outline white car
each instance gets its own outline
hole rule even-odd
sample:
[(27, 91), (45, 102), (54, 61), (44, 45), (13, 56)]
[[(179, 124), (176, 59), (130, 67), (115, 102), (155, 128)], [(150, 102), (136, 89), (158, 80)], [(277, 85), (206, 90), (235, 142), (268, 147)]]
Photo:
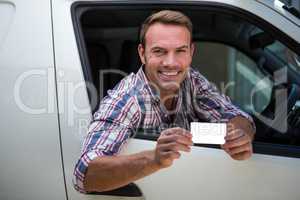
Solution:
[[(1, 109), (0, 170), (0, 200), (40, 200), (135, 199), (158, 200), (170, 199), (175, 200), (217, 199), (300, 200), (300, 67), (300, 15), (296, 8), (287, 6), (277, 0), (222, 0), (172, 1), (104, 1), (50, 0), (0, 0), (0, 84), (1, 92), (0, 105)], [(230, 96), (233, 102), (254, 117), (257, 129), (254, 145), (254, 155), (247, 161), (233, 161), (219, 146), (195, 144), (190, 154), (185, 154), (170, 167), (117, 190), (102, 193), (82, 194), (75, 190), (72, 183), (74, 167), (79, 157), (82, 145), (92, 113), (96, 110), (99, 99), (123, 77), (139, 68), (137, 50), (139, 25), (151, 12), (163, 9), (181, 10), (190, 17), (194, 25), (194, 39), (197, 49), (193, 64), (198, 69), (223, 92)], [(158, 134), (146, 134), (142, 131), (129, 140), (121, 153), (126, 154), (154, 148)]]

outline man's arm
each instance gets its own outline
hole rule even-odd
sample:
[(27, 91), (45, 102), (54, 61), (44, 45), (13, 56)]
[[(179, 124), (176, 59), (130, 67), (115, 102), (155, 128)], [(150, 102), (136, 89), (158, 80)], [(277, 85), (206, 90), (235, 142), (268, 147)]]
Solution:
[(255, 132), (252, 122), (247, 119), (247, 118), (241, 116), (237, 116), (229, 120), (229, 121), (227, 125), (227, 134), (225, 138), (225, 143), (222, 147), (233, 159), (238, 160), (244, 160), (250, 158), (253, 153), (252, 142), (254, 138)]
[(192, 144), (192, 135), (186, 130), (179, 128), (171, 128), (162, 132), (160, 137), (158, 138), (156, 148), (150, 151), (146, 151), (131, 155), (105, 156), (96, 158), (89, 163), (84, 182), (84, 189), (89, 192), (96, 191), (105, 191), (115, 189), (151, 174), (163, 168), (171, 166), (174, 160), (180, 157), (179, 151), (189, 152)]
[(91, 161), (89, 164), (84, 183), (84, 187), (86, 191), (105, 191), (114, 189), (122, 186), (155, 172), (160, 169), (159, 165), (155, 162), (154, 157), (154, 151), (145, 151), (143, 152), (126, 156), (109, 156), (99, 157)]

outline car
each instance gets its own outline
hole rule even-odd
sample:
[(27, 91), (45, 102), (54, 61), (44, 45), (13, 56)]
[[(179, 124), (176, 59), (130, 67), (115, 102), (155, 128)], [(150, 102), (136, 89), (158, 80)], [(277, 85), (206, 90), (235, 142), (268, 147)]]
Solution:
[[(289, 5), (277, 0), (254, 0), (244, 1), (236, 0), (148, 1), (50, 0), (46, 1), (32, 0), (1, 0), (0, 5), (0, 50), (1, 88), (2, 96), (0, 100), (1, 116), (0, 164), (0, 199), (31, 199), (69, 199), (76, 200), (99, 199), (144, 199), (151, 200), (170, 199), (174, 200), (189, 199), (283, 199), (298, 200), (300, 196), (300, 158), (300, 19), (299, 8)], [(180, 10), (190, 17), (194, 25), (194, 41), (197, 48), (192, 65), (208, 78), (223, 93), (229, 96), (233, 103), (251, 115), (256, 125), (253, 156), (245, 161), (234, 161), (217, 145), (194, 144), (190, 154), (185, 154), (170, 167), (121, 188), (111, 191), (82, 194), (73, 188), (73, 170), (78, 159), (91, 117), (98, 107), (100, 99), (124, 77), (132, 72), (136, 72), (140, 65), (137, 51), (139, 27), (145, 18), (152, 12), (163, 9)], [(123, 148), (121, 154), (128, 154), (154, 148), (159, 133), (146, 134), (138, 131)]]

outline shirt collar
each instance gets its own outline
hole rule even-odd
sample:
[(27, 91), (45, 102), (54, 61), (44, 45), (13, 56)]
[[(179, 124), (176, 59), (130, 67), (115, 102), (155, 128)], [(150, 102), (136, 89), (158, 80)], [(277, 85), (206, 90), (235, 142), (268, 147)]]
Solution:
[(158, 103), (160, 102), (160, 98), (159, 91), (156, 90), (153, 84), (150, 84), (144, 72), (144, 65), (142, 65), (139, 70), (138, 69), (137, 75), (142, 82), (143, 84), (144, 82), (144, 86), (148, 92), (151, 96), (153, 98), (151, 98), (154, 102)]

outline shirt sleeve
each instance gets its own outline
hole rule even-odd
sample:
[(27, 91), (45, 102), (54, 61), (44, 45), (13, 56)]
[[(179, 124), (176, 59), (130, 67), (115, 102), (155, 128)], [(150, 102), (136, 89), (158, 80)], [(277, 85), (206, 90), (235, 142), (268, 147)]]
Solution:
[(234, 117), (239, 116), (246, 118), (251, 122), (254, 130), (255, 130), (255, 126), (252, 117), (248, 114), (237, 107), (237, 106), (233, 105), (229, 97), (220, 93), (214, 85), (210, 83), (207, 79), (198, 72), (192, 71), (191, 73), (193, 82), (194, 94), (196, 103), (195, 104), (195, 110), (203, 116), (204, 115), (207, 120), (211, 122), (227, 122)]
[(85, 177), (86, 171), (89, 164), (92, 160), (98, 157), (105, 156), (109, 156), (117, 154), (128, 138), (134, 134), (139, 122), (140, 114), (139, 108), (134, 98), (125, 95), (115, 99), (107, 98), (103, 101), (101, 103), (97, 112), (93, 115), (93, 119), (89, 126), (88, 133), (84, 141), (83, 147), (80, 159), (78, 161), (75, 167), (73, 181), (75, 189), (83, 193), (87, 193), (84, 189), (83, 184)]

